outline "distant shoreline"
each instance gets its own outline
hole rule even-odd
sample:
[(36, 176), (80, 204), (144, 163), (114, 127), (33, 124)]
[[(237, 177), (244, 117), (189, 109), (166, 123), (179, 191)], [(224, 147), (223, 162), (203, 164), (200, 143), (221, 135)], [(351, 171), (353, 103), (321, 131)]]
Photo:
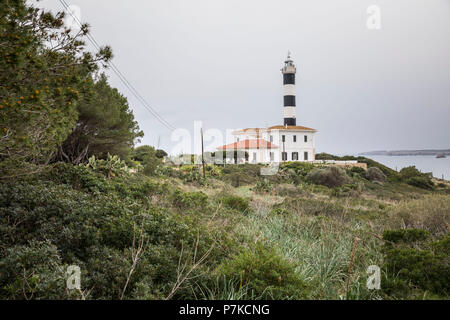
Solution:
[(441, 155), (450, 156), (450, 149), (435, 149), (431, 150), (408, 150), (386, 151), (385, 150), (379, 151), (373, 151), (360, 153), (360, 155), (367, 156), (375, 156), (373, 155), (380, 156), (434, 156)]

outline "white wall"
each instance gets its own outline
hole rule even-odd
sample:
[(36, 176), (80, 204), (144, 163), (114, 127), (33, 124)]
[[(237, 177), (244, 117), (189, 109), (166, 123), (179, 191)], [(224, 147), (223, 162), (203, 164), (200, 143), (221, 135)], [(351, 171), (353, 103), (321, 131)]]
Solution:
[[(298, 161), (305, 161), (303, 153), (308, 152), (308, 161), (315, 161), (315, 133), (310, 131), (295, 131), (291, 130), (287, 131), (279, 130), (273, 130), (271, 131), (261, 132), (260, 137), (272, 143), (279, 147), (276, 149), (251, 149), (246, 151), (249, 153), (249, 162), (253, 164), (253, 156), (255, 152), (257, 156), (256, 162), (261, 163), (270, 163), (270, 152), (274, 152), (274, 162), (282, 162), (282, 152), (287, 152), (288, 157), (287, 161), (292, 161), (292, 152), (298, 152)], [(235, 135), (235, 141), (243, 141), (249, 139), (255, 139), (257, 135), (244, 133)], [(285, 143), (282, 142), (282, 136), (285, 135)], [(294, 143), (294, 136), (298, 137)], [(304, 140), (307, 135), (307, 142)]]

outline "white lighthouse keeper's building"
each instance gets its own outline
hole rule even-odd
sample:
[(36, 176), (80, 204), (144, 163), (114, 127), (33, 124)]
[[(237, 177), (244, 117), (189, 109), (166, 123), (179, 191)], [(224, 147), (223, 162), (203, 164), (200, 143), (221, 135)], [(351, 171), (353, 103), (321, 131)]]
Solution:
[(315, 134), (318, 130), (302, 126), (297, 126), (296, 111), (296, 98), (295, 89), (297, 69), (289, 53), (282, 70), (284, 91), (284, 105), (283, 110), (284, 124), (267, 128), (249, 128), (235, 131), (233, 134), (235, 138), (235, 142), (218, 148), (219, 151), (243, 151), (248, 153), (248, 163), (276, 163), (290, 161), (315, 161)]

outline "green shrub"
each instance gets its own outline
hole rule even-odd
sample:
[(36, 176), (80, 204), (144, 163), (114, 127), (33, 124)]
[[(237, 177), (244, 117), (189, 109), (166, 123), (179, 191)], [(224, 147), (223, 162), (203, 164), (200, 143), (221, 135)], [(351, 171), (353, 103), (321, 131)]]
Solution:
[(353, 167), (352, 167), (350, 171), (353, 173), (355, 173), (359, 174), (363, 176), (365, 176), (366, 172), (366, 170), (364, 168), (355, 166)]
[(242, 165), (225, 165), (222, 170), (222, 174), (220, 178), (224, 181), (231, 183), (235, 187), (247, 185), (251, 185), (255, 184), (259, 181), (261, 176), (260, 174), (262, 166), (263, 165), (246, 164)]
[(190, 208), (203, 208), (207, 206), (208, 197), (205, 193), (201, 192), (197, 192), (185, 193), (177, 189), (171, 196), (173, 205), (178, 208), (183, 210)]
[(282, 164), (281, 163), (280, 170), (283, 171), (292, 170), (297, 175), (305, 176), (315, 168), (315, 167), (312, 163), (304, 162), (286, 162)]
[(308, 299), (309, 289), (305, 283), (295, 271), (295, 266), (285, 259), (277, 252), (273, 249), (265, 247), (261, 245), (257, 245), (253, 248), (247, 249), (226, 262), (218, 268), (218, 274), (232, 280), (238, 281), (243, 285), (247, 285), (249, 291), (263, 299)]
[(53, 245), (48, 241), (44, 242), (32, 241), (25, 245), (19, 245), (8, 248), (6, 252), (0, 257), (0, 299), (58, 299), (77, 298), (71, 295), (66, 289), (66, 285), (65, 272), (67, 267), (62, 265), (61, 258), (58, 253), (57, 247)]
[[(0, 298), (14, 297), (19, 298), (63, 299), (72, 297), (65, 290), (64, 269), (62, 275), (59, 271), (64, 265), (79, 265), (82, 271), (82, 288), (91, 291), (90, 299), (119, 299), (132, 265), (132, 255), (139, 240), (144, 239), (145, 247), (129, 283), (124, 298), (166, 298), (176, 280), (176, 270), (182, 249), (184, 253), (183, 261), (191, 261), (190, 254), (196, 252), (201, 257), (212, 245), (212, 237), (203, 225), (196, 218), (170, 212), (167, 206), (158, 208), (143, 200), (148, 194), (159, 194), (159, 198), (171, 196), (158, 184), (141, 182), (131, 185), (112, 179), (107, 179), (105, 191), (90, 192), (86, 189), (74, 190), (70, 185), (39, 181), (13, 182), (0, 184), (0, 271)], [(202, 206), (207, 202), (207, 196), (201, 193), (182, 194), (180, 198), (181, 205)], [(65, 173), (60, 171), (55, 180), (66, 177), (68, 182), (77, 180), (75, 172), (89, 173), (89, 169), (76, 167)], [(192, 300), (195, 296), (191, 290), (178, 291), (176, 296)], [(218, 251), (214, 250), (205, 264), (217, 266)], [(24, 283), (30, 290), (23, 293), (21, 288)], [(218, 238), (226, 242), (225, 235), (215, 234)], [(47, 239), (48, 243), (41, 243), (42, 239)], [(23, 266), (27, 271), (23, 277)], [(134, 192), (143, 193), (138, 197)], [(81, 298), (78, 294), (72, 298)]]
[(269, 180), (265, 179), (261, 180), (259, 180), (256, 185), (254, 189), (257, 192), (268, 192), (272, 191), (273, 187)]
[(250, 209), (249, 202), (249, 200), (238, 196), (230, 195), (225, 195), (227, 196), (223, 196), (218, 199), (218, 202), (221, 203), (226, 207), (230, 209), (236, 210), (243, 213), (248, 213)]
[(347, 183), (349, 179), (347, 175), (343, 169), (337, 167), (331, 166), (333, 167), (329, 167), (320, 169), (315, 169), (307, 175), (307, 180), (313, 183), (318, 185), (322, 185), (326, 186), (330, 188), (341, 186), (346, 183)]
[(386, 231), (383, 238), (390, 242), (385, 244), (385, 268), (386, 274), (397, 276), (396, 282), (392, 283), (388, 283), (387, 292), (395, 296), (397, 291), (404, 295), (406, 286), (410, 287), (411, 285), (423, 291), (430, 291), (443, 297), (447, 297), (450, 292), (450, 263), (448, 258), (449, 240), (448, 234), (443, 240), (432, 243), (426, 242), (430, 234), (423, 230), (412, 229), (414, 230), (402, 230)]
[(434, 188), (434, 184), (432, 180), (431, 179), (424, 176), (415, 176), (417, 177), (412, 177), (406, 180), (407, 184), (423, 189), (425, 189), (430, 190)]
[(414, 166), (409, 166), (411, 167), (406, 167), (400, 170), (400, 172), (399, 172), (402, 179), (405, 180), (415, 177), (421, 177), (423, 174)]
[(368, 169), (365, 175), (368, 180), (372, 181), (385, 182), (387, 178), (386, 176), (379, 168), (375, 167), (372, 167)]
[(392, 243), (412, 243), (420, 241), (424, 241), (430, 237), (430, 233), (424, 230), (418, 229), (404, 229), (400, 230), (386, 230), (383, 234), (383, 239)]

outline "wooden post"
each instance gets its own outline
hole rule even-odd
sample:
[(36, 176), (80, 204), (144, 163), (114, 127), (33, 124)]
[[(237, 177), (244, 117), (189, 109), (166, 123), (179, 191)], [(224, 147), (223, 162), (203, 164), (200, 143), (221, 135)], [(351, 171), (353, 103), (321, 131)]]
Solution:
[(204, 143), (203, 134), (203, 130), (201, 127), (201, 132), (202, 148), (202, 159), (203, 173), (203, 177), (206, 178), (205, 164), (204, 157)]

